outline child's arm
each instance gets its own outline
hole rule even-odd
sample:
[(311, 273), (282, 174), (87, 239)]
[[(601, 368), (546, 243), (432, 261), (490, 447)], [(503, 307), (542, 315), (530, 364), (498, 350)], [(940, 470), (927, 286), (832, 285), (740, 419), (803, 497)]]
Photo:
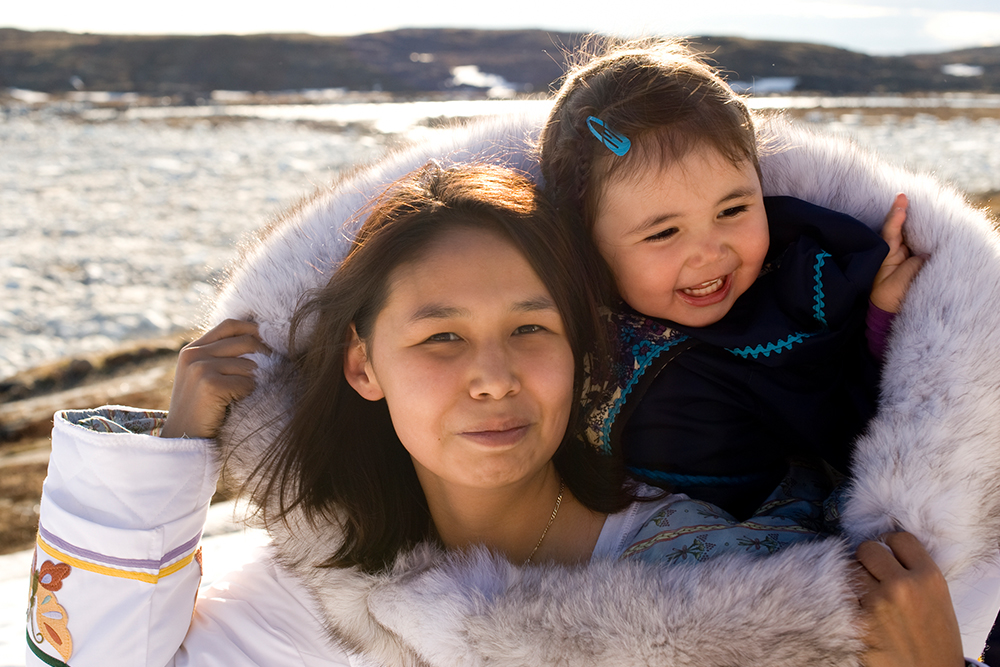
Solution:
[(886, 313), (898, 313), (903, 300), (913, 279), (919, 271), (924, 261), (922, 256), (912, 255), (903, 238), (903, 228), (906, 218), (908, 200), (905, 194), (898, 194), (891, 209), (887, 215), (881, 233), (882, 237), (889, 246), (889, 252), (875, 278), (870, 297), (872, 304)]

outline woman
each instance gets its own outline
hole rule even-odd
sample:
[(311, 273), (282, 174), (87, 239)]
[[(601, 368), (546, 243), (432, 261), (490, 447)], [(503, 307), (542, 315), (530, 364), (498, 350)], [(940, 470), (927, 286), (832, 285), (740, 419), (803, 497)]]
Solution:
[[(237, 587), (259, 585), (261, 581), (285, 581), (289, 570), (299, 578), (285, 589), (300, 587), (306, 607), (315, 612), (312, 626), (325, 626), (336, 640), (373, 664), (406, 664), (419, 658), (435, 664), (475, 664), (488, 659), (499, 665), (558, 661), (618, 664), (644, 660), (638, 651), (651, 646), (707, 664), (724, 664), (737, 654), (748, 664), (797, 664), (807, 659), (819, 664), (855, 664), (861, 646), (854, 620), (857, 605), (846, 586), (848, 568), (841, 542), (816, 543), (763, 561), (741, 562), (735, 558), (692, 571), (659, 572), (639, 565), (598, 563), (588, 568), (520, 568), (484, 555), (452, 559), (436, 569), (426, 569), (434, 555), (418, 551), (387, 576), (367, 575), (354, 569), (316, 568), (341, 546), (340, 536), (312, 525), (306, 516), (292, 512), (274, 526), (275, 550), (280, 569), (261, 561), (251, 565), (247, 575), (232, 581), (228, 592), (200, 604), (241, 608)], [(437, 146), (406, 154), (342, 186), (341, 194), (308, 202), (266, 239), (266, 247), (251, 256), (220, 304), (217, 314), (254, 315), (264, 341), (272, 348), (284, 347), (286, 323), (303, 286), (323, 279), (314, 269), (340, 260), (338, 216), (345, 220), (353, 198), (364, 196), (394, 168), (401, 171), (446, 148)], [(266, 458), (266, 446), (281, 428), (273, 419), (290, 401), (278, 355), (261, 363), (255, 393), (235, 407), (221, 434), (231, 474), (245, 480)], [(472, 138), (496, 148), (498, 137), (520, 137), (531, 122), (501, 130), (486, 125), (472, 130)], [(624, 633), (622, 617), (599, 605), (631, 601), (647, 615), (652, 608), (664, 614), (631, 618)], [(71, 509), (74, 500), (50, 493), (44, 502), (43, 519)], [(168, 517), (165, 505), (159, 515), (162, 536), (178, 534), (180, 521), (190, 530), (191, 517)], [(109, 639), (130, 637), (128, 627), (115, 635), (117, 613), (88, 621), (99, 624)], [(168, 551), (158, 556), (155, 578), (189, 556)], [(129, 471), (146, 485), (164, 474), (164, 465), (147, 465), (144, 471)], [(67, 468), (56, 466), (50, 487), (61, 488), (59, 477), (69, 470), (96, 464), (83, 456)], [(40, 566), (39, 586), (59, 586), (60, 571)], [(198, 485), (204, 503), (214, 463), (207, 461)], [(126, 528), (92, 521), (91, 530), (100, 537)], [(768, 604), (786, 617), (760, 619), (759, 605)], [(303, 628), (292, 623), (274, 630), (274, 635), (293, 636)], [(967, 572), (973, 561), (951, 561), (952, 569)], [(717, 596), (726, 596), (728, 615), (718, 614)], [(455, 133), (455, 144), (476, 145), (469, 137)], [(981, 559), (984, 548), (973, 541), (971, 554)], [(587, 630), (593, 642), (580, 642), (580, 630)], [(651, 641), (657, 632), (675, 644)], [(989, 495), (979, 494), (983, 507), (991, 508)], [(985, 456), (978, 463), (987, 469), (992, 462)], [(254, 577), (271, 567), (271, 577)], [(189, 456), (207, 458), (192, 447)], [(144, 560), (134, 554), (133, 570)], [(135, 551), (149, 555), (149, 544)], [(687, 604), (675, 604), (682, 593)], [(73, 663), (85, 664), (83, 653)], [(259, 612), (249, 608), (247, 618)]]

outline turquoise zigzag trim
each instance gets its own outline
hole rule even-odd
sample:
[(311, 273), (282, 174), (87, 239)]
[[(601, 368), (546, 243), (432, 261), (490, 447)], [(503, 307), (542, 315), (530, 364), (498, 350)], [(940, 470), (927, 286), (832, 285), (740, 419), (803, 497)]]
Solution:
[(779, 354), (812, 335), (811, 333), (798, 332), (790, 335), (786, 338), (773, 343), (769, 343), (765, 346), (759, 344), (753, 347), (749, 346), (742, 348), (725, 348), (730, 352), (744, 358), (751, 356), (755, 359), (762, 354), (766, 357), (769, 357), (771, 353)]
[[(764, 345), (748, 346), (741, 348), (726, 348), (726, 350), (745, 359), (751, 356), (755, 359), (762, 354), (767, 358), (772, 353), (779, 354), (813, 335), (812, 333), (796, 332), (783, 339)], [(825, 316), (825, 293), (822, 278), (822, 269), (825, 263), (825, 259), (831, 257), (829, 253), (822, 251), (816, 255), (814, 282), (814, 318), (822, 324), (824, 328), (828, 326)]]
[(639, 365), (616, 400), (604, 422), (600, 437), (600, 452), (607, 454), (611, 452), (610, 439), (610, 430), (626, 399), (652, 361), (665, 351), (688, 339), (688, 335), (682, 335), (652, 348), (648, 354), (635, 360)]
[(815, 319), (827, 327), (827, 322), (825, 318), (825, 293), (823, 288), (822, 275), (822, 268), (825, 263), (825, 259), (832, 256), (828, 253), (822, 251), (816, 255), (815, 272), (814, 278), (815, 282), (814, 290), (815, 294), (814, 300), (815, 304), (813, 308), (815, 315)]
[(764, 475), (723, 476), (689, 475), (632, 467), (628, 467), (629, 471), (641, 477), (661, 482), (665, 482), (677, 487), (704, 486), (734, 486), (747, 484), (764, 479)]

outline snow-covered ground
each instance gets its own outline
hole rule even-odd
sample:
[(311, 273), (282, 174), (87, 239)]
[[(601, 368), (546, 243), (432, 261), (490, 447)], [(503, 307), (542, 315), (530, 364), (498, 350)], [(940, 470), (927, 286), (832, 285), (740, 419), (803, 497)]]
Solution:
[[(53, 106), (0, 112), (0, 377), (65, 356), (112, 348), (123, 340), (158, 336), (196, 326), (204, 301), (214, 293), (213, 280), (234, 255), (236, 240), (300, 197), (329, 182), (342, 169), (377, 156), (390, 144), (439, 132), (437, 119), (490, 113), (517, 105), (545, 104), (539, 101), (515, 102), (486, 100), (397, 104), (274, 105), (146, 108), (126, 111)], [(1000, 189), (1000, 121), (887, 116), (877, 123), (836, 104), (836, 97), (800, 121), (848, 135), (915, 169), (929, 170), (971, 192)], [(976, 104), (989, 106), (1000, 99), (989, 98)], [(763, 98), (760, 104), (774, 105), (774, 98)]]
[(372, 157), (383, 149), (381, 135), (324, 132), (293, 123), (256, 120), (212, 126), (205, 120), (176, 127), (164, 122), (88, 123), (65, 117), (37, 114), (0, 121), (0, 339), (0, 376), (66, 355), (113, 347), (123, 339), (151, 337), (193, 326), (203, 300), (213, 293), (212, 279), (234, 255), (237, 239), (301, 196), (330, 181), (336, 171)]

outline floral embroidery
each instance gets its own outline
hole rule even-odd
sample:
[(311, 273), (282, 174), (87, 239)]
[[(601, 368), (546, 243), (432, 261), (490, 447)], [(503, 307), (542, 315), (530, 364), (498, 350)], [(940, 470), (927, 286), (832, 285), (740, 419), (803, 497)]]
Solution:
[(45, 561), (39, 571), (39, 585), (50, 591), (54, 592), (61, 589), (63, 580), (70, 574), (71, 567), (64, 563), (53, 564), (51, 561)]
[(665, 508), (657, 513), (650, 521), (659, 527), (670, 527), (669, 517), (677, 511), (675, 509)]
[(707, 503), (701, 503), (701, 507), (697, 509), (697, 514), (703, 518), (714, 519), (723, 519), (729, 516), (719, 508)]
[(64, 580), (72, 573), (72, 568), (66, 563), (57, 563), (47, 560), (36, 570), (37, 551), (33, 559), (28, 612), (28, 621), (31, 627), (30, 638), (39, 645), (46, 641), (57, 650), (64, 660), (68, 661), (73, 651), (72, 638), (68, 629), (68, 613), (59, 603), (54, 592), (61, 590)]
[(770, 533), (764, 539), (759, 538), (739, 537), (738, 544), (746, 547), (746, 551), (766, 549), (769, 554), (773, 554), (783, 546), (780, 541), (777, 533)]
[(676, 548), (669, 554), (664, 556), (664, 562), (671, 564), (687, 560), (689, 555), (696, 562), (701, 562), (707, 557), (709, 553), (716, 545), (707, 541), (708, 535), (704, 534), (696, 537), (691, 544)]

